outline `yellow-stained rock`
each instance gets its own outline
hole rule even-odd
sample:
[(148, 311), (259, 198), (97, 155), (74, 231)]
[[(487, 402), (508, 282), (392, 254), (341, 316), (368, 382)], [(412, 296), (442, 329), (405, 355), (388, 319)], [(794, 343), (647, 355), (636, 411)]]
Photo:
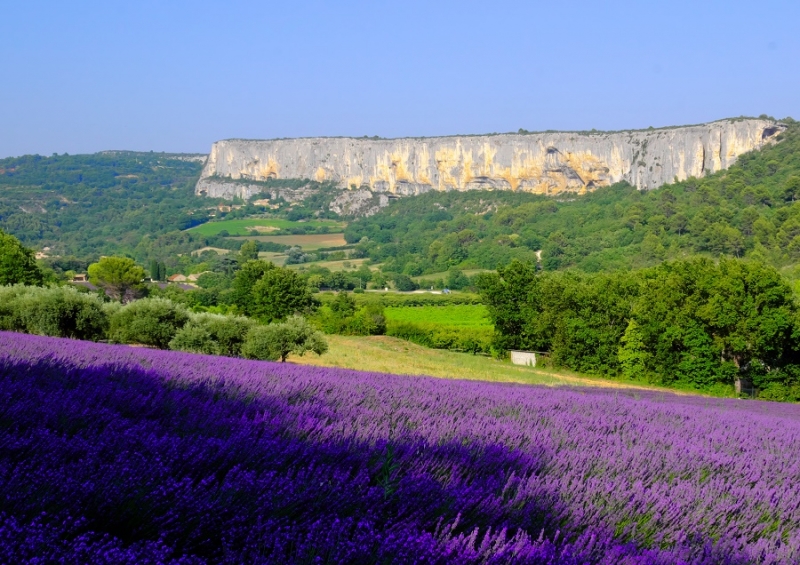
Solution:
[(693, 126), (618, 132), (510, 134), (411, 139), (313, 138), (255, 141), (247, 140), (227, 140), (214, 143), (197, 187), (198, 194), (221, 197), (246, 196), (258, 187), (245, 189), (219, 180), (223, 178), (263, 181), (272, 178), (299, 178), (336, 182), (343, 188), (365, 188), (374, 193), (409, 195), (435, 190), (519, 190), (540, 194), (583, 193), (624, 180), (641, 189), (651, 189), (673, 180), (697, 177), (729, 167), (742, 154), (772, 142), (785, 127), (770, 120), (754, 119), (734, 119)]

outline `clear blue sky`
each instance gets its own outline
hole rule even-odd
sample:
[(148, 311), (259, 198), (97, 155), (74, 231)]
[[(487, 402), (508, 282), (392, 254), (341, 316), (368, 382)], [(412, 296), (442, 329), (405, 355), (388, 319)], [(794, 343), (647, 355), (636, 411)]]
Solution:
[(0, 157), (34, 153), (79, 153), (110, 149), (205, 152), (216, 139), (348, 135), (412, 136), (552, 129), (621, 129), (696, 123), (732, 116), (765, 114), (800, 118), (800, 1), (675, 0), (623, 2), (516, 1), (305, 1), (72, 1), (1, 1), (0, 12)]

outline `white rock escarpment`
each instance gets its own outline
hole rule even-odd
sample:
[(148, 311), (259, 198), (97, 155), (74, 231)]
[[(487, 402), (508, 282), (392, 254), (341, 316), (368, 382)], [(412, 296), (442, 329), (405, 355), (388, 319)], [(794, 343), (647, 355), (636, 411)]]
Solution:
[(624, 180), (642, 190), (655, 188), (665, 183), (726, 169), (742, 154), (773, 142), (785, 126), (767, 119), (728, 119), (701, 125), (620, 132), (563, 132), (387, 139), (351, 138), (308, 138), (269, 140), (225, 140), (214, 143), (196, 189), (197, 194), (225, 198), (237, 196), (246, 198), (263, 190), (263, 186), (246, 182), (296, 178), (334, 182), (342, 188), (404, 196), (436, 190), (517, 190), (540, 194), (583, 193)]

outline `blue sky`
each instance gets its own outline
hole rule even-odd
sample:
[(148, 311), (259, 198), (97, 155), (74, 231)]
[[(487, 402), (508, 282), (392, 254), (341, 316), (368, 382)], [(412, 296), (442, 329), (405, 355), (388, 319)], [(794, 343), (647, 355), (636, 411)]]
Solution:
[(108, 149), (205, 152), (216, 139), (346, 135), (414, 136), (552, 129), (621, 129), (696, 123), (732, 116), (765, 114), (800, 119), (800, 1), (792, 1), (530, 2), (305, 1), (161, 1), (3, 1), (0, 9), (0, 157), (34, 153), (82, 153)]

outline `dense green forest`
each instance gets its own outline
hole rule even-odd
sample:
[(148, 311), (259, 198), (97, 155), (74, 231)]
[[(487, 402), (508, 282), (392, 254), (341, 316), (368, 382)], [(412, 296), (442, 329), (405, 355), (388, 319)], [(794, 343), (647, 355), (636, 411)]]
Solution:
[(346, 231), (345, 238), (373, 261), (384, 263), (384, 271), (404, 273), (411, 276), (445, 271), (452, 267), (493, 269), (509, 263), (513, 258), (537, 262), (536, 251), (541, 250), (541, 265), (546, 271), (573, 268), (587, 272), (643, 267), (692, 254), (743, 256), (759, 258), (780, 268), (800, 261), (800, 123), (787, 119), (788, 128), (777, 144), (743, 155), (732, 168), (700, 179), (692, 178), (642, 193), (624, 182), (583, 196), (563, 195), (559, 199), (512, 192), (465, 192), (429, 193), (418, 197), (400, 199), (374, 216), (352, 222)]
[(194, 188), (203, 163), (180, 155), (120, 151), (83, 155), (25, 156), (0, 160), (0, 228), (14, 235), (27, 245), (39, 248), (50, 247), (53, 255), (95, 256), (100, 254), (131, 253), (144, 237), (156, 238), (166, 233), (187, 228), (207, 220), (207, 211), (216, 201), (195, 197)]
[(737, 379), (746, 391), (753, 384), (761, 397), (778, 400), (800, 400), (800, 311), (787, 281), (773, 268), (757, 261), (722, 257), (719, 262), (698, 256), (637, 271), (589, 274), (577, 272), (538, 272), (532, 264), (515, 261), (498, 272), (479, 274), (477, 282), (496, 331), (495, 345), (498, 350), (519, 349), (550, 352), (553, 364), (583, 372), (706, 391), (726, 392)]

